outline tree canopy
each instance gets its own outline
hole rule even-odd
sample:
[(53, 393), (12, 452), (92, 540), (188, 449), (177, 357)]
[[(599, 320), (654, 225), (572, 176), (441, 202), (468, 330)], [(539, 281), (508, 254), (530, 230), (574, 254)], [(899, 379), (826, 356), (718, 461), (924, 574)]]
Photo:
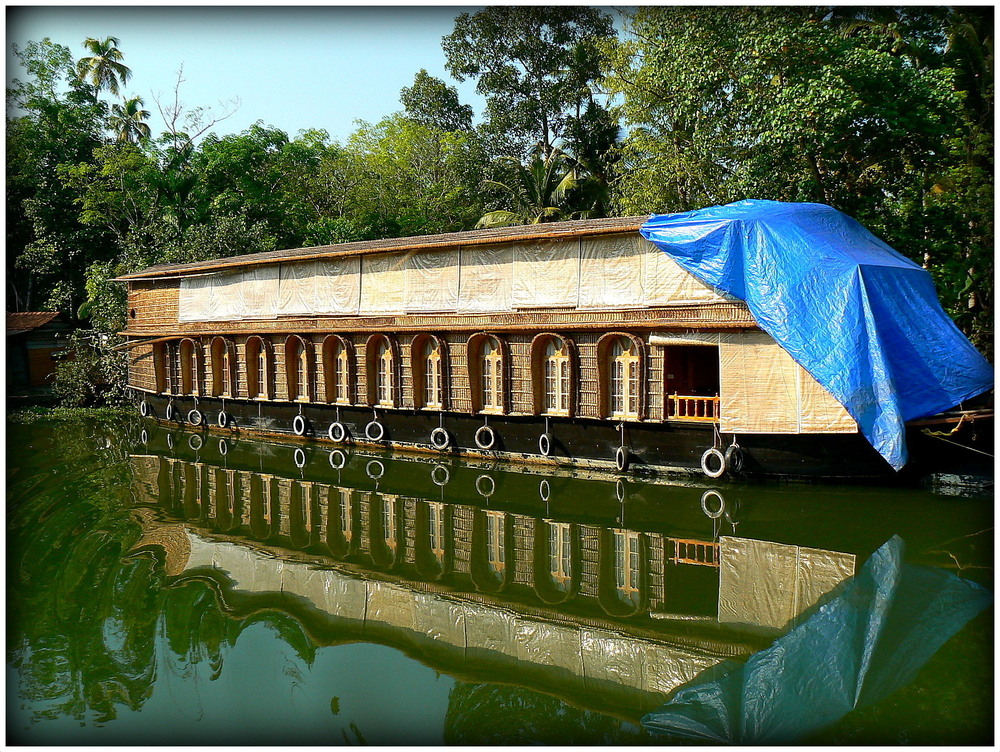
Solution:
[(622, 213), (681, 211), (748, 198), (822, 202), (844, 211), (932, 271), (946, 306), (981, 348), (989, 350), (992, 330), (991, 262), (992, 236), (992, 130), (983, 125), (992, 112), (992, 41), (985, 18), (993, 15), (990, 9), (899, 8), (895, 9), (759, 8), (642, 7), (628, 18), (629, 39), (608, 47), (612, 70), (603, 85), (621, 101), (617, 110), (630, 133), (623, 143), (614, 199)]
[(462, 13), (456, 18), (454, 31), (442, 40), (448, 71), (460, 81), (475, 77), (478, 92), (486, 98), (485, 131), (510, 155), (523, 156), (539, 145), (547, 155), (552, 151), (563, 134), (568, 118), (590, 94), (589, 87), (599, 74), (598, 56), (586, 52), (613, 35), (611, 17), (594, 8), (563, 6), (542, 7), (522, 6), (492, 6), (472, 14)]

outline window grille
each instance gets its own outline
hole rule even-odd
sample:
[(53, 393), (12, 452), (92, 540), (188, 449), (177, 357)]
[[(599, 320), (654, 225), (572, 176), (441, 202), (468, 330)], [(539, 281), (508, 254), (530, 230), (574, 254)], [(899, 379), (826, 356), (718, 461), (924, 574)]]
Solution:
[(611, 385), (610, 404), (612, 417), (622, 419), (639, 419), (639, 357), (634, 343), (625, 338), (618, 338), (614, 343), (611, 352)]
[(482, 348), (482, 378), (483, 400), (483, 411), (497, 413), (502, 412), (503, 407), (502, 394), (502, 377), (503, 359), (500, 349), (500, 342), (493, 337), (489, 337), (484, 342)]
[(443, 361), (440, 344), (432, 339), (428, 339), (424, 347), (424, 364), (425, 368), (424, 379), (424, 407), (441, 409), (443, 404), (442, 385), (442, 365)]

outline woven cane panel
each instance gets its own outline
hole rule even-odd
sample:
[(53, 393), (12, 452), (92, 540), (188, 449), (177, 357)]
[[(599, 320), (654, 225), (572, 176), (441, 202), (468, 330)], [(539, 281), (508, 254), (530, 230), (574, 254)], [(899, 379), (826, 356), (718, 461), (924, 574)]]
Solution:
[(528, 331), (532, 332), (565, 330), (689, 328), (710, 329), (756, 328), (756, 323), (745, 306), (737, 302), (714, 304), (626, 310), (619, 309), (591, 311), (561, 310), (529, 311), (495, 314), (418, 314), (375, 316), (320, 316), (305, 318), (289, 317), (255, 320), (230, 320), (207, 323), (199, 322), (177, 324), (165, 331), (165, 324), (140, 323), (138, 318), (130, 322), (127, 334), (138, 335), (254, 333), (337, 332), (406, 332), (457, 331), (469, 333), (488, 330), (493, 332)]
[(401, 407), (415, 409), (413, 367), (422, 367), (420, 363), (413, 363), (412, 337), (401, 338), (399, 345), (399, 351), (402, 357), (402, 361), (399, 365), (397, 372), (400, 378)]
[(288, 372), (286, 368), (286, 355), (284, 342), (274, 347), (274, 372), (273, 395), (276, 400), (289, 400), (288, 388), (286, 375)]
[(130, 351), (129, 366), (129, 384), (148, 391), (155, 391), (155, 367), (153, 355), (153, 347), (149, 345), (135, 347)]
[(246, 337), (241, 337), (236, 339), (237, 370), (237, 396), (243, 398), (248, 398), (248, 387), (246, 353)]
[(352, 338), (355, 346), (356, 360), (356, 390), (354, 393), (354, 399), (357, 404), (367, 404), (368, 387), (367, 358), (367, 338), (360, 336), (356, 336)]
[(664, 386), (665, 382), (664, 375), (664, 348), (656, 347), (650, 347), (646, 345), (644, 350), (648, 365), (647, 372), (647, 402), (646, 415), (649, 420), (660, 421), (665, 420), (664, 409)]
[(534, 585), (534, 576), (532, 554), (534, 539), (534, 519), (523, 515), (513, 514), (514, 558), (514, 583), (530, 586)]
[(326, 395), (326, 365), (323, 353), (323, 337), (313, 337), (312, 340), (314, 347), (315, 356), (314, 371), (314, 393), (316, 402), (334, 402), (334, 395)]
[(505, 338), (510, 346), (510, 362), (507, 366), (507, 371), (510, 375), (510, 409), (511, 413), (531, 414), (533, 410), (533, 399), (531, 377), (530, 348), (531, 338), (523, 335), (513, 335)]
[(471, 568), (471, 547), (473, 524), (473, 511), (470, 507), (460, 506), (453, 509), (453, 538), (454, 544), (453, 567), (457, 573), (468, 574)]
[(409, 561), (415, 561), (415, 556), (414, 545), (416, 538), (416, 503), (411, 497), (402, 497), (402, 500), (400, 512), (402, 517), (403, 537), (403, 550), (402, 555), (404, 560)]
[(600, 558), (599, 543), (600, 529), (590, 525), (579, 525), (581, 545), (581, 569), (582, 575), (579, 590), (581, 595), (589, 597), (598, 597), (598, 576), (600, 568)]
[(455, 334), (451, 334), (444, 338), (448, 342), (449, 354), (449, 363), (448, 376), (450, 392), (450, 404), (452, 410), (469, 413), (472, 409), (471, 388), (468, 379), (468, 358), (465, 338)]
[(369, 533), (371, 526), (371, 506), (374, 496), (371, 492), (362, 492), (355, 495), (355, 502), (358, 506), (358, 519), (359, 523), (357, 532), (355, 538), (360, 552), (365, 553), (369, 552)]
[(720, 345), (721, 372), (720, 377), (720, 429), (725, 432), (764, 433), (799, 433), (799, 367), (784, 350), (767, 335), (760, 332), (723, 336)]
[(136, 312), (135, 318), (130, 318), (130, 327), (140, 328), (174, 326), (178, 323), (179, 289), (177, 279), (166, 282), (134, 282), (129, 284), (128, 296), (128, 309)]
[(662, 534), (650, 532), (647, 536), (649, 540), (648, 553), (649, 557), (648, 582), (650, 600), (662, 605), (665, 599), (665, 580), (664, 576), (665, 562), (664, 550), (665, 546), (665, 539)]
[(598, 338), (598, 334), (587, 332), (581, 332), (573, 338), (576, 344), (579, 361), (577, 371), (579, 382), (577, 386), (577, 414), (583, 417), (596, 418), (601, 417), (598, 402), (598, 373), (596, 359), (596, 342)]

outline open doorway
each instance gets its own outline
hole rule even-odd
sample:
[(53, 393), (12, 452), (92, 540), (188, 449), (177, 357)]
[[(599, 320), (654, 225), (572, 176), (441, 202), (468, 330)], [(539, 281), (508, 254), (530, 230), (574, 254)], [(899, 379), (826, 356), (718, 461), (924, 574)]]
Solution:
[(719, 348), (715, 345), (670, 345), (665, 347), (665, 391), (667, 398), (667, 419), (714, 420), (718, 419), (718, 398), (720, 385)]

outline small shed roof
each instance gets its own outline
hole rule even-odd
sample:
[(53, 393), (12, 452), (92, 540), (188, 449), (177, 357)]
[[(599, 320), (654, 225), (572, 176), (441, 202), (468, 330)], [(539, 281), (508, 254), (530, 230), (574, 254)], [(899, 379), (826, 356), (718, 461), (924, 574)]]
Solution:
[(12, 336), (26, 333), (43, 326), (53, 321), (61, 316), (60, 312), (57, 311), (53, 312), (8, 312), (6, 315), (6, 336)]
[(546, 240), (621, 232), (637, 232), (647, 217), (637, 217), (579, 220), (487, 229), (443, 234), (384, 239), (272, 251), (190, 263), (157, 265), (138, 272), (117, 277), (119, 281), (175, 276), (221, 270), (225, 268), (266, 264), (289, 260), (303, 260), (384, 252), (452, 248), (459, 246), (494, 244), (517, 241)]

